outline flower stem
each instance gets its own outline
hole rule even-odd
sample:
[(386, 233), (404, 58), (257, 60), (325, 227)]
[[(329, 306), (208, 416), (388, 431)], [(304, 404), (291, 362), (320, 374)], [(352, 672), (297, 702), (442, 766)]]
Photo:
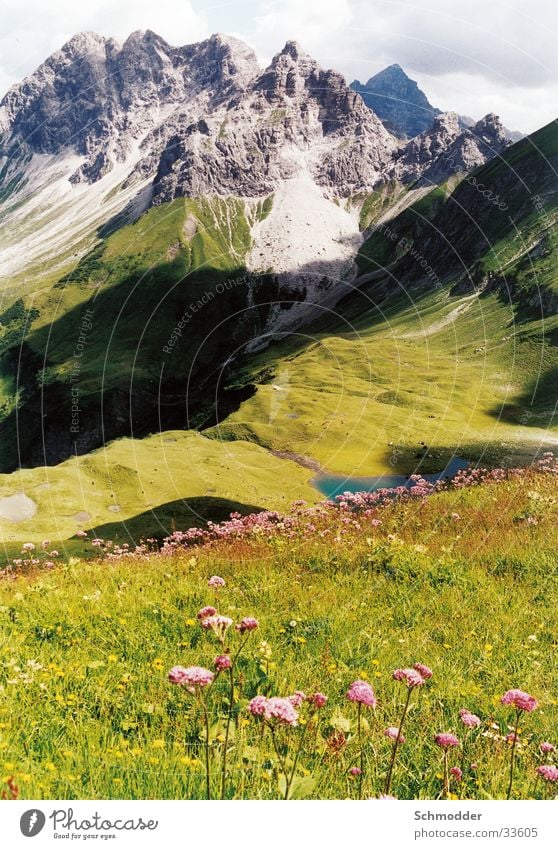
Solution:
[(205, 762), (206, 784), (206, 799), (211, 800), (211, 784), (210, 767), (209, 744), (209, 733), (210, 735), (209, 717), (206, 704), (202, 697), (201, 701), (204, 717), (206, 736), (204, 750), (205, 748)]
[(288, 798), (289, 793), (294, 779), (299, 758), (304, 742), (308, 727), (306, 723), (301, 734), (299, 744), (295, 756), (291, 772), (289, 777), (286, 776), (286, 794), (285, 798), (289, 799)]
[(513, 782), (514, 770), (515, 754), (520, 716), (520, 712), (518, 709), (516, 716), (516, 720), (514, 730), (514, 734), (512, 742), (511, 756), (510, 765), (510, 776), (506, 799), (507, 798), (508, 801), (511, 797)]
[(362, 799), (363, 780), (364, 760), (364, 752), (362, 740), (361, 718), (362, 708), (362, 703), (358, 702), (357, 723), (357, 729), (360, 752), (360, 769), (358, 787), (358, 796), (359, 800)]
[(410, 702), (412, 688), (408, 688), (407, 696), (399, 726), (397, 736), (394, 742), (385, 785), (384, 793), (388, 795), (390, 791), (393, 772), (397, 751), (401, 739), (403, 726)]
[(446, 800), (449, 796), (449, 782), (448, 759), (448, 750), (447, 747), (444, 751), (444, 776), (443, 795)]
[(269, 724), (273, 745), (280, 767), (285, 779), (285, 792), (283, 797), (286, 801), (288, 798), (289, 786), (287, 772), (285, 762), (280, 752), (278, 744), (276, 737), (274, 725)]
[(233, 666), (231, 666), (229, 670), (230, 681), (229, 702), (229, 706), (226, 723), (224, 745), (222, 763), (221, 788), (221, 800), (225, 799), (226, 783), (227, 755), (230, 732), (230, 728), (232, 720), (234, 707), (234, 679)]

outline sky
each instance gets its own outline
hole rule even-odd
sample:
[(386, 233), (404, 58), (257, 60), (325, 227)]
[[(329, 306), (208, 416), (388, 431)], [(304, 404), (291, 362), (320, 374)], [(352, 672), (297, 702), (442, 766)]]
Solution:
[(235, 2), (205, 2), (198, 0), (95, 0), (79, 4), (72, 0), (0, 0), (0, 98), (12, 84), (31, 73), (42, 61), (78, 31), (91, 30), (123, 41), (131, 31), (150, 28), (174, 45), (196, 42), (217, 31), (234, 35), (252, 45), (264, 66), (289, 38), (296, 40), (324, 66), (342, 72), (350, 83), (355, 78), (364, 81), (391, 63), (398, 63), (422, 87), (433, 106), (477, 118), (494, 111), (509, 128), (530, 132), (558, 117), (558, 6), (554, 0), (423, 0), (239, 0)]

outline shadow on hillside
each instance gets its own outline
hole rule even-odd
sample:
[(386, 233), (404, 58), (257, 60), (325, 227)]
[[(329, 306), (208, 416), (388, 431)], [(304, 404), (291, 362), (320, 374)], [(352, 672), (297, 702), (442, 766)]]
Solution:
[[(0, 472), (11, 472), (18, 468), (57, 464), (71, 456), (84, 454), (124, 435), (139, 438), (168, 429), (199, 429), (222, 421), (255, 391), (249, 380), (237, 380), (237, 370), (252, 357), (245, 347), (256, 338), (265, 347), (289, 335), (288, 327), (272, 337), (265, 331), (269, 320), (297, 307), (298, 314), (310, 280), (318, 302), (303, 315), (311, 328), (299, 331), (302, 345), (312, 344), (314, 332), (353, 332), (352, 319), (346, 319), (336, 301), (356, 300), (355, 313), (375, 313), (374, 294), (361, 294), (354, 284), (337, 280), (337, 264), (308, 263), (297, 280), (287, 285), (274, 275), (250, 275), (243, 266), (227, 271), (209, 266), (189, 272), (181, 255), (150, 268), (127, 267), (128, 258), (118, 258), (108, 280), (93, 290), (88, 302), (75, 305), (49, 324), (27, 333), (24, 329), (0, 357), (0, 374), (13, 381), (16, 404), (5, 410), (0, 426)], [(91, 286), (90, 281), (105, 272), (97, 248), (79, 264), (74, 272), (56, 284), (60, 288)], [(76, 296), (70, 291), (61, 295), (71, 301)], [(376, 320), (381, 320), (382, 310), (377, 311)]]
[(185, 530), (192, 527), (204, 527), (208, 521), (220, 522), (229, 518), (231, 513), (237, 512), (243, 515), (261, 512), (264, 508), (219, 498), (209, 497), (197, 497), (174, 500), (125, 520), (108, 523), (93, 529), (97, 536), (103, 539), (110, 539), (119, 543), (139, 543), (141, 539), (153, 538), (159, 541), (172, 534), (174, 530)]
[(544, 428), (556, 425), (558, 416), (558, 367), (553, 367), (542, 374), (512, 401), (507, 401), (502, 405), (496, 405), (490, 412), (496, 419), (516, 425)]

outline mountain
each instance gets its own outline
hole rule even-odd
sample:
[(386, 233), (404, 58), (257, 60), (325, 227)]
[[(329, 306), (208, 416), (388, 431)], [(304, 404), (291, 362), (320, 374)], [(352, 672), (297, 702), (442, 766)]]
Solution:
[(367, 83), (363, 84), (356, 80), (351, 84), (351, 88), (360, 94), (366, 104), (373, 110), (389, 129), (397, 135), (406, 138), (411, 138), (431, 128), (434, 119), (442, 111), (432, 106), (416, 82), (410, 78), (398, 64), (392, 64), (369, 79)]
[[(410, 78), (398, 64), (392, 64), (369, 79), (367, 83), (363, 84), (356, 80), (351, 83), (351, 88), (360, 94), (364, 101), (378, 116), (390, 132), (403, 139), (411, 139), (434, 128), (436, 117), (442, 115), (442, 110), (433, 106), (415, 81)], [(502, 127), (505, 137), (509, 141), (515, 142), (524, 137), (523, 133)], [(477, 122), (468, 116), (458, 115), (459, 126), (464, 129), (473, 128)]]
[(501, 153), (510, 144), (504, 128), (495, 114), (489, 114), (468, 129), (463, 127), (457, 113), (443, 113), (435, 117), (432, 127), (409, 141), (389, 171), (390, 176), (404, 183), (418, 181), (417, 185), (439, 184), (445, 181), (452, 173), (468, 173)]
[[(407, 143), (394, 137), (337, 72), (323, 69), (295, 42), (290, 42), (261, 70), (251, 49), (234, 38), (218, 34), (198, 44), (173, 48), (153, 33), (134, 33), (123, 45), (90, 33), (77, 36), (2, 99), (0, 117), (0, 470), (49, 465), (90, 452), (119, 437), (132, 436), (125, 453), (133, 458), (134, 441), (162, 431), (203, 429), (210, 438), (254, 443), (287, 465), (302, 458), (309, 468), (378, 465), (379, 442), (371, 437), (386, 427), (386, 406), (401, 428), (408, 398), (417, 428), (421, 377), (411, 370), (405, 391), (390, 388), (399, 379), (391, 367), (400, 354), (388, 335), (374, 331), (368, 298), (380, 298), (386, 309), (400, 310), (396, 279), (384, 270), (394, 266), (411, 291), (424, 291), (405, 265), (407, 251), (386, 233), (431, 241), (419, 222), (433, 220), (459, 184), (470, 185), (472, 170), (507, 155), (508, 143), (499, 121), (491, 115), (466, 129), (452, 113), (437, 116), (432, 126)], [(327, 358), (332, 350), (347, 379), (347, 408), (356, 418), (368, 390), (354, 344), (343, 336), (357, 322), (366, 338), (365, 360), (384, 363), (374, 371), (380, 387), (358, 439), (341, 448), (347, 433), (343, 420), (329, 420), (341, 379)], [(293, 338), (305, 346), (316, 325), (327, 344), (302, 353), (291, 348)], [(215, 494), (209, 482), (204, 497), (229, 498), (230, 476), (225, 476)], [(446, 443), (459, 444), (460, 415), (447, 424)], [(444, 296), (463, 284), (455, 275), (439, 286)], [(401, 457), (412, 457), (408, 436), (401, 437)], [(404, 315), (405, 333), (416, 333), (413, 316)], [(463, 387), (475, 379), (476, 368), (463, 374)], [(434, 301), (429, 309), (444, 314), (445, 302)], [(269, 503), (254, 490), (249, 504)], [(435, 379), (443, 381), (443, 350)], [(270, 489), (270, 475), (259, 478), (263, 489)], [(336, 460), (327, 456), (339, 444)], [(292, 387), (295, 404), (286, 402)], [(491, 381), (486, 396), (496, 395)], [(480, 430), (470, 435), (476, 446)]]

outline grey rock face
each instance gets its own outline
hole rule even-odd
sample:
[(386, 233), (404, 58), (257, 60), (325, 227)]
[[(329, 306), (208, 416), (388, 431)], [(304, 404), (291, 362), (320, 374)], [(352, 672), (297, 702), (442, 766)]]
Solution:
[(504, 128), (498, 118), (492, 114), (487, 115), (470, 128), (463, 128), (457, 113), (444, 113), (436, 117), (433, 127), (409, 142), (401, 153), (393, 163), (389, 172), (393, 178), (405, 183), (418, 181), (418, 185), (438, 184), (447, 179), (451, 174), (470, 171), (502, 152), (510, 143)]
[(173, 121), (176, 131), (169, 139), (162, 154), (155, 183), (156, 201), (168, 200), (178, 195), (211, 192), (259, 196), (273, 191), (277, 181), (295, 176), (305, 167), (319, 184), (343, 196), (374, 186), (396, 148), (396, 141), (356, 94), (348, 88), (342, 76), (333, 71), (325, 71), (294, 42), (289, 42), (266, 69), (244, 90), (243, 95), (218, 106), (201, 123), (184, 113)]
[[(506, 133), (493, 115), (466, 129), (454, 113), (436, 116), (432, 126), (403, 146), (338, 72), (322, 69), (296, 42), (289, 42), (262, 72), (253, 51), (239, 40), (218, 34), (198, 44), (174, 48), (153, 32), (135, 32), (121, 45), (90, 32), (77, 35), (42, 64), (35, 73), (9, 91), (0, 104), (0, 163), (21, 164), (22, 174), (29, 155), (69, 152), (83, 158), (69, 180), (73, 183), (93, 184), (124, 162), (123, 185), (128, 188), (139, 181), (153, 180), (150, 202), (160, 203), (182, 195), (215, 194), (253, 197), (270, 194), (282, 180), (307, 174), (331, 196), (344, 197), (370, 190), (383, 180), (436, 182), (455, 171), (472, 169), (503, 149)], [(397, 65), (378, 75), (413, 106), (407, 117), (415, 122), (407, 131), (414, 131), (419, 112), (432, 121), (432, 106)]]
[(153, 32), (134, 32), (121, 47), (115, 41), (90, 33), (78, 34), (42, 64), (33, 75), (11, 89), (0, 103), (0, 126), (5, 127), (4, 138), (0, 142), (0, 153), (12, 157), (25, 152), (49, 154), (68, 148), (85, 158), (84, 164), (74, 176), (75, 181), (94, 182), (110, 170), (114, 163), (126, 159), (134, 143), (151, 129), (160, 126), (168, 114), (179, 105), (196, 98), (203, 91), (206, 101), (218, 101), (235, 93), (244, 82), (259, 71), (255, 53), (235, 39), (217, 35), (202, 43), (181, 48), (173, 48)]

